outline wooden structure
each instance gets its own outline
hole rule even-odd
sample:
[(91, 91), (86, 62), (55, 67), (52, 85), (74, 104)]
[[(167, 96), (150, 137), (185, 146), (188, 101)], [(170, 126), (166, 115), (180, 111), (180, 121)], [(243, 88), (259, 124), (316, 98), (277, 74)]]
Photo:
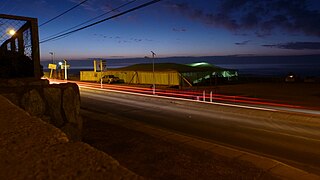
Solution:
[[(0, 14), (0, 34), (1, 38), (0, 39), (0, 50), (2, 54), (9, 53), (27, 57), (31, 59), (33, 64), (32, 72), (29, 74), (33, 74), (33, 77), (40, 78), (42, 73), (40, 66), (39, 43), (38, 26), (38, 22), (36, 18), (8, 15), (4, 14)], [(8, 34), (8, 29), (14, 28), (14, 34)], [(26, 69), (29, 71), (31, 69)]]

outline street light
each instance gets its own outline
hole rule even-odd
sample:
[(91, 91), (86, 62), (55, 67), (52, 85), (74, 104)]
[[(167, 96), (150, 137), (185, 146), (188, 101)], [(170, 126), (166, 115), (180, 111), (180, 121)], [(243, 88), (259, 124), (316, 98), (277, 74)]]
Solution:
[(17, 32), (13, 29), (9, 29), (11, 30), (8, 30), (8, 34), (12, 36)]
[(151, 50), (152, 55), (153, 65), (153, 95), (155, 95), (155, 78), (154, 65), (154, 59), (156, 54), (152, 51)]
[(54, 64), (54, 52), (49, 52), (49, 53), (51, 56), (52, 64)]
[(6, 33), (3, 34), (0, 38), (0, 40), (7, 35), (8, 36), (12, 36), (16, 34), (16, 31), (13, 29), (7, 29)]
[[(58, 64), (60, 65), (61, 69), (61, 70), (64, 69), (64, 79), (67, 80), (67, 60), (66, 59), (62, 60), (65, 62), (59, 62)], [(62, 71), (60, 72), (62, 73)]]

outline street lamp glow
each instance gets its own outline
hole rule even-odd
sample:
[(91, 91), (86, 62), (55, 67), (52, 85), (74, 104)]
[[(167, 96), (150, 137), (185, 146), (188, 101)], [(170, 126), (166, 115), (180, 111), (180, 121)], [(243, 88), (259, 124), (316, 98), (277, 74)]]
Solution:
[(57, 63), (61, 66), (63, 63), (61, 62)]
[(8, 34), (13, 36), (16, 32), (14, 29), (10, 29), (8, 32)]

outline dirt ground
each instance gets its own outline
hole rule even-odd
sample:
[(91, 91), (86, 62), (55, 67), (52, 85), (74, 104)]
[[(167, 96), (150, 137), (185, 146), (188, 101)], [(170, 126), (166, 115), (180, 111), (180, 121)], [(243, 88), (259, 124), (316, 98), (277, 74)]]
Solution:
[(262, 170), (257, 168), (253, 164), (243, 161), (237, 160), (214, 154), (183, 144), (172, 143), (164, 139), (156, 138), (147, 134), (133, 130), (117, 125), (108, 123), (107, 120), (100, 120), (94, 117), (89, 117), (82, 113), (84, 121), (83, 141), (91, 145), (96, 148), (105, 152), (118, 160), (120, 164), (139, 175), (147, 179), (233, 179), (276, 179)]

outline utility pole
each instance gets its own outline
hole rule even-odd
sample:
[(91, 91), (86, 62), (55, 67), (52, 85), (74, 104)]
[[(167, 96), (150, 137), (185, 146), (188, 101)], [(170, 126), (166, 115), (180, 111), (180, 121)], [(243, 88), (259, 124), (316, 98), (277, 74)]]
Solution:
[(54, 52), (49, 52), (50, 56), (51, 54), (51, 58), (52, 64), (51, 62), (52, 65), (50, 66), (55, 66), (55, 69), (53, 69), (51, 68), (50, 74), (50, 78), (52, 78), (52, 75), (54, 71), (55, 73), (54, 77), (56, 78), (57, 74), (56, 65), (54, 65)]
[(155, 95), (155, 71), (154, 68), (155, 70), (154, 65), (154, 59), (156, 54), (152, 51), (151, 50), (152, 55), (153, 65), (153, 95)]

